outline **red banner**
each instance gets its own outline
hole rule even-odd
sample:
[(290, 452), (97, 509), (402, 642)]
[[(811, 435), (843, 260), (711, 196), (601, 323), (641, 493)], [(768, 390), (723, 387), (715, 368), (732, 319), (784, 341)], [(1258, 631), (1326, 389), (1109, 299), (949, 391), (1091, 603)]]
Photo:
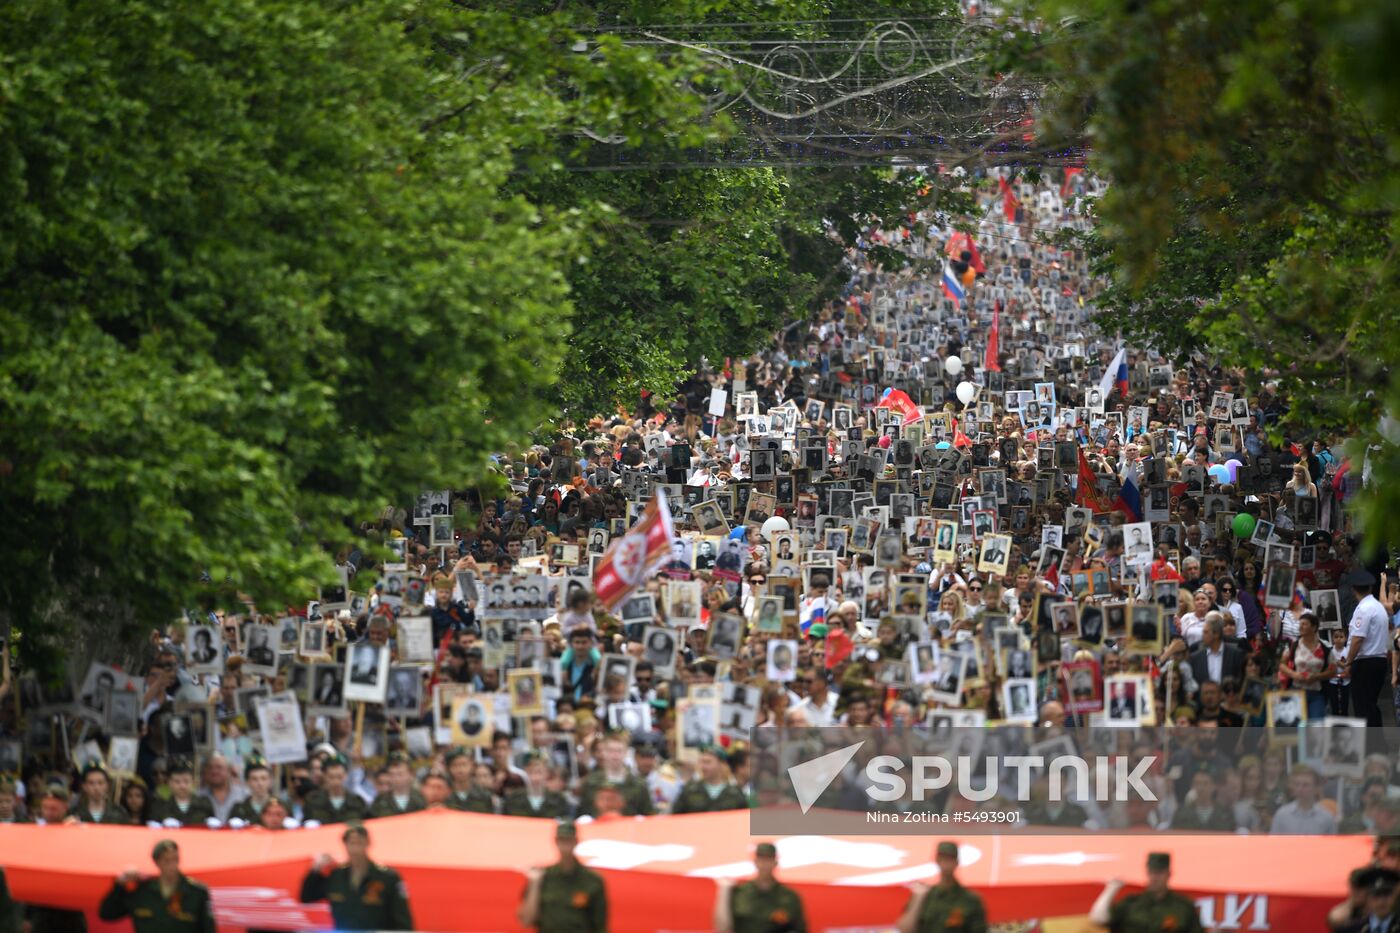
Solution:
[[(959, 878), (984, 896), (993, 922), (1086, 914), (1106, 878), (1121, 877), (1132, 887), (1145, 882), (1145, 857), (1150, 850), (1173, 853), (1173, 887), (1191, 896), (1222, 930), (1321, 930), (1326, 911), (1345, 895), (1349, 870), (1369, 860), (1369, 836), (1299, 837), (1088, 833), (961, 835), (951, 826), (930, 836), (807, 836), (778, 838), (779, 876), (803, 895), (812, 929), (893, 924), (908, 897), (908, 883), (937, 879), (931, 850), (937, 838), (954, 837), (962, 845)], [(259, 829), (159, 831), (146, 828), (83, 824), (67, 826), (0, 825), (0, 855), (17, 900), (91, 911), (120, 872), (133, 865), (151, 874), (150, 849), (162, 837), (179, 840), (183, 871), (211, 886), (217, 919), (228, 931), (249, 928), (325, 929), (324, 909), (293, 906), (311, 860), (322, 851), (342, 858), (341, 827), (276, 832)], [(406, 882), (418, 930), (520, 930), (514, 916), (529, 867), (549, 864), (555, 857), (552, 821), (438, 811), (370, 821), (371, 858), (400, 870)], [(661, 916), (671, 930), (709, 930), (717, 878), (743, 878), (752, 872), (749, 814), (740, 812), (628, 819), (581, 825), (578, 856), (605, 876), (613, 931), (654, 931)], [(1306, 850), (1307, 859), (1280, 858), (1280, 852)]]
[(619, 539), (612, 544), (598, 564), (594, 578), (594, 589), (599, 601), (605, 609), (611, 611), (650, 576), (671, 554), (674, 531), (664, 491), (658, 488), (655, 495), (647, 506), (641, 519)]

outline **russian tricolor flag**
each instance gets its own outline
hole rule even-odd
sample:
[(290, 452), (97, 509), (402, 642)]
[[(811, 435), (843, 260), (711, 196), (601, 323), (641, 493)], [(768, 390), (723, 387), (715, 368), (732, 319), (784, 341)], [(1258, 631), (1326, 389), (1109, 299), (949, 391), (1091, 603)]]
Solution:
[(826, 597), (820, 597), (813, 600), (806, 613), (801, 616), (799, 623), (799, 628), (802, 635), (807, 636), (812, 625), (825, 622)]
[(952, 268), (950, 263), (945, 261), (942, 278), (942, 287), (945, 295), (959, 306), (966, 294), (965, 289), (957, 275)]
[(1137, 483), (1136, 469), (1130, 466), (1125, 473), (1120, 491), (1113, 504), (1113, 509), (1125, 513), (1131, 522), (1141, 522), (1143, 513), (1141, 495)]
[(1128, 372), (1126, 362), (1126, 347), (1121, 347), (1106, 369), (1101, 380), (1100, 389), (1102, 396), (1105, 401), (1110, 397), (1112, 390), (1116, 387), (1123, 398), (1127, 398), (1129, 387)]

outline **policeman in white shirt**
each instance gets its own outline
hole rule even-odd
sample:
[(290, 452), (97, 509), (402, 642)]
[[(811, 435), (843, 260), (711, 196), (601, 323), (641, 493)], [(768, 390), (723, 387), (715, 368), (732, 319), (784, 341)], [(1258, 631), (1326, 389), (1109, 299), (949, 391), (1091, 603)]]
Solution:
[(1390, 619), (1384, 607), (1371, 591), (1377, 582), (1376, 577), (1365, 569), (1357, 569), (1345, 579), (1358, 601), (1348, 627), (1349, 641), (1343, 665), (1350, 670), (1352, 703), (1357, 717), (1366, 719), (1368, 726), (1377, 727), (1382, 725), (1379, 703), (1380, 694), (1386, 683), (1388, 671)]
[(804, 675), (808, 685), (808, 694), (791, 707), (804, 712), (809, 725), (815, 727), (831, 726), (836, 724), (836, 708), (838, 699), (837, 692), (830, 690), (824, 670), (814, 667)]

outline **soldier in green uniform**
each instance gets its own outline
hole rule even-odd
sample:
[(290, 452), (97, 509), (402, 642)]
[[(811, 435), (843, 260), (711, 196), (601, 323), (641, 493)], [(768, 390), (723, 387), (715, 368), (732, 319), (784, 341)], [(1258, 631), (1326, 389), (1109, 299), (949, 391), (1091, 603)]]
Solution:
[(1092, 922), (1108, 927), (1114, 933), (1146, 933), (1150, 931), (1171, 930), (1175, 933), (1203, 933), (1194, 901), (1172, 891), (1168, 887), (1170, 876), (1170, 854), (1157, 852), (1147, 856), (1147, 884), (1142, 893), (1129, 896), (1115, 903), (1115, 898), (1124, 885), (1120, 879), (1110, 880), (1090, 911), (1089, 917)]
[(1236, 822), (1232, 810), (1217, 803), (1217, 779), (1211, 762), (1198, 762), (1192, 781), (1192, 802), (1188, 805), (1183, 805), (1172, 818), (1171, 830), (1201, 830), (1227, 832), (1235, 832)]
[(141, 880), (135, 871), (128, 871), (119, 876), (99, 907), (99, 917), (109, 923), (130, 916), (136, 933), (215, 933), (216, 928), (209, 889), (205, 885), (182, 874), (179, 869), (179, 852), (177, 844), (171, 840), (162, 840), (156, 844), (152, 856), (159, 872), (158, 876)]
[(347, 826), (342, 837), (349, 861), (335, 868), (331, 856), (324, 854), (317, 858), (303, 882), (299, 899), (304, 903), (328, 900), (335, 928), (341, 930), (413, 930), (413, 923), (406, 890), (397, 870), (373, 863), (368, 857), (369, 834), (361, 824)]
[(474, 762), (470, 750), (459, 746), (452, 749), (445, 758), (450, 779), (451, 790), (444, 806), (450, 809), (463, 812), (495, 813), (495, 802), (493, 794), (487, 789), (474, 784), (472, 780)]
[(654, 807), (646, 783), (626, 766), (625, 758), (628, 742), (627, 734), (614, 732), (607, 735), (598, 745), (599, 766), (582, 780), (579, 795), (579, 815), (595, 816), (593, 804), (598, 786), (606, 783), (617, 786), (623, 798), (624, 804), (623, 814), (629, 816), (654, 814)]
[(414, 780), (408, 756), (402, 751), (392, 753), (389, 757), (386, 773), (389, 789), (377, 796), (369, 807), (369, 817), (376, 818), (397, 815), (421, 811), (427, 808), (426, 800), (414, 785)]
[(348, 763), (343, 755), (328, 756), (323, 762), (321, 786), (307, 794), (302, 808), (303, 822), (314, 821), (324, 824), (359, 822), (368, 816), (368, 806), (361, 796), (347, 788)]
[(987, 933), (988, 926), (985, 908), (980, 897), (958, 881), (955, 876), (959, 856), (957, 843), (949, 841), (938, 842), (935, 852), (935, 859), (940, 871), (940, 880), (932, 886), (918, 886), (897, 923), (899, 933), (944, 933), (951, 930), (960, 933)]
[(260, 825), (263, 812), (272, 798), (272, 773), (263, 757), (253, 754), (245, 765), (244, 782), (249, 796), (235, 805), (230, 812), (230, 821), (236, 819), (250, 825)]
[(178, 761), (170, 767), (168, 774), (168, 786), (172, 796), (168, 798), (156, 798), (151, 805), (151, 819), (157, 821), (174, 820), (183, 826), (202, 826), (215, 815), (212, 804), (206, 797), (195, 795), (195, 780), (191, 766), (187, 762)]
[(132, 822), (125, 811), (111, 800), (112, 783), (105, 769), (101, 763), (94, 761), (87, 763), (82, 772), (82, 794), (72, 813), (80, 822), (115, 825), (128, 825)]
[(572, 822), (561, 822), (556, 829), (556, 842), (560, 857), (558, 863), (543, 869), (531, 869), (528, 884), (517, 917), (523, 926), (535, 928), (540, 933), (603, 933), (607, 928), (607, 899), (605, 885), (600, 875), (578, 862), (574, 855), (578, 832)]
[(542, 753), (536, 751), (525, 761), (526, 786), (512, 791), (506, 796), (503, 808), (504, 815), (514, 816), (559, 819), (569, 816), (569, 803), (561, 793), (547, 789), (549, 766)]
[(772, 843), (759, 843), (755, 849), (756, 878), (736, 886), (725, 880), (720, 882), (714, 915), (715, 929), (721, 933), (806, 933), (807, 927), (801, 899), (795, 891), (777, 881), (773, 874), (777, 864), (777, 849)]
[(671, 810), (672, 814), (698, 813), (747, 808), (747, 802), (742, 791), (729, 780), (722, 750), (714, 746), (705, 746), (700, 749), (697, 765), (698, 776), (686, 783), (673, 803)]

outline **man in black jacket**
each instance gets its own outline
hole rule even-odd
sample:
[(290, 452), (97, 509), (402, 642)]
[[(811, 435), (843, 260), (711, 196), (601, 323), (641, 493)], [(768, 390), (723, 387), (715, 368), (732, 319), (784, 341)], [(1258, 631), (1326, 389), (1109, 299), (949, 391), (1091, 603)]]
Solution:
[(1188, 662), (1197, 685), (1210, 681), (1220, 683), (1228, 679), (1242, 684), (1245, 673), (1245, 657), (1242, 650), (1223, 641), (1223, 620), (1218, 612), (1210, 612), (1207, 617), (1202, 634), (1201, 646), (1189, 656)]

